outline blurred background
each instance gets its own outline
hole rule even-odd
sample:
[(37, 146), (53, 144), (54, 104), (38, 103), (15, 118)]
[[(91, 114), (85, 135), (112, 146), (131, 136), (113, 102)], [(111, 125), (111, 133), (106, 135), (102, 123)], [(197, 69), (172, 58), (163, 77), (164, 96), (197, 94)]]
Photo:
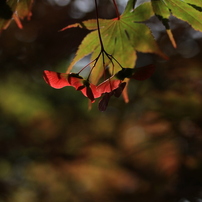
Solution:
[[(169, 20), (178, 46), (177, 50), (173, 48), (161, 24), (154, 18), (147, 22), (148, 26), (152, 29), (160, 47), (171, 59), (166, 61), (154, 55), (138, 53), (137, 65), (141, 66), (153, 62), (156, 66), (155, 74), (149, 79), (145, 81), (131, 81), (129, 87), (130, 102), (126, 105), (122, 98), (112, 98), (106, 112), (99, 112), (97, 108), (98, 102), (94, 103), (91, 111), (88, 110), (88, 100), (79, 92), (70, 87), (57, 90), (52, 88), (45, 83), (42, 77), (43, 70), (47, 69), (52, 71), (65, 72), (81, 41), (88, 31), (76, 28), (61, 32), (57, 31), (68, 25), (86, 19), (95, 18), (94, 0), (36, 0), (33, 5), (31, 21), (22, 21), (23, 29), (19, 29), (14, 22), (0, 34), (0, 159), (0, 202), (131, 202), (135, 201), (140, 202), (177, 202), (202, 201), (202, 68), (202, 34), (194, 30), (187, 24), (173, 17)], [(99, 4), (99, 15), (103, 18), (112, 18), (116, 16), (112, 2), (108, 0), (101, 0)], [(119, 0), (118, 4), (121, 13), (127, 1)]]

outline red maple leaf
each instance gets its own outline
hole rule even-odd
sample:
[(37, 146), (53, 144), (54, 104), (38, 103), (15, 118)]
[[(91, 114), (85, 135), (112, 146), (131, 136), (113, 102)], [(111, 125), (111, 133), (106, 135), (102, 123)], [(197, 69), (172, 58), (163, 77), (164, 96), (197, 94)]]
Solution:
[(95, 100), (95, 98), (97, 98), (101, 96), (101, 93), (98, 91), (97, 90), (96, 86), (88, 82), (89, 81), (82, 78), (82, 77), (77, 74), (73, 73), (68, 74), (66, 73), (60, 73), (52, 71), (46, 70), (43, 73), (43, 77), (47, 84), (54, 88), (59, 89), (67, 86), (71, 86), (75, 88), (77, 90), (82, 92), (84, 96), (88, 97), (93, 103)]

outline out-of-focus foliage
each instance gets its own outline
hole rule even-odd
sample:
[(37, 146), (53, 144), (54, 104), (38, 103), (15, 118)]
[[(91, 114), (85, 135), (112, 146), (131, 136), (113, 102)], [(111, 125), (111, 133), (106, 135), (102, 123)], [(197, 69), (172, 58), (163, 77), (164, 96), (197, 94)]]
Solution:
[[(152, 78), (143, 82), (131, 80), (129, 91), (131, 101), (126, 105), (122, 99), (113, 99), (105, 113), (99, 113), (95, 105), (91, 111), (86, 110), (86, 99), (81, 95), (68, 88), (57, 90), (51, 88), (42, 80), (42, 72), (45, 68), (60, 71), (66, 68), (71, 61), (67, 59), (75, 51), (86, 32), (72, 30), (68, 33), (57, 31), (65, 26), (67, 21), (75, 23), (70, 14), (71, 4), (63, 7), (56, 6), (42, 0), (37, 2), (33, 8), (33, 19), (29, 22), (23, 21), (24, 30), (20, 30), (13, 22), (0, 36), (0, 69), (1, 73), (0, 88), (0, 201), (7, 202), (65, 202), (69, 201), (76, 202), (100, 201), (123, 202), (140, 201), (144, 202), (153, 201), (163, 202), (178, 201), (200, 201), (202, 188), (202, 161), (202, 112), (201, 108), (202, 90), (202, 71), (201, 67), (202, 57), (202, 36), (181, 21), (173, 18), (171, 23), (176, 25), (173, 29), (178, 48), (174, 49), (171, 45), (161, 26), (153, 18), (148, 24), (156, 31), (155, 35), (161, 48), (170, 58), (169, 62), (148, 54), (139, 54), (137, 64), (141, 66), (152, 61), (156, 64), (157, 69)], [(101, 14), (107, 12), (106, 5), (110, 12), (111, 5), (104, 2), (100, 6)], [(85, 18), (93, 17), (95, 12), (86, 14)], [(50, 17), (54, 15), (54, 20)]]
[(19, 0), (21, 1), (15, 0), (2, 0), (0, 4), (0, 31), (3, 29), (7, 29), (7, 28), (10, 24), (12, 20), (15, 20), (16, 23), (21, 30), (23, 27), (20, 20), (22, 20), (25, 18), (27, 18), (29, 20), (32, 14), (31, 12), (31, 8), (33, 3), (33, 0)]

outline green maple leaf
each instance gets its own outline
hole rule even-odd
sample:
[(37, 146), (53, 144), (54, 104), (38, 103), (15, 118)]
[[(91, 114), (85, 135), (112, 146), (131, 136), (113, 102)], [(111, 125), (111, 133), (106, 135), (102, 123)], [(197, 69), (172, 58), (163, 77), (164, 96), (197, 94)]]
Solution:
[[(135, 1), (133, 0), (129, 0), (125, 10), (122, 15), (118, 18), (107, 20), (109, 19), (99, 19), (100, 27), (100, 31), (105, 51), (110, 55), (111, 55), (124, 67), (130, 68), (134, 68), (136, 60), (136, 51), (147, 53), (154, 53), (166, 58), (166, 57), (160, 50), (149, 28), (142, 22), (150, 18), (154, 13), (149, 2), (142, 4), (134, 10), (133, 6)], [(69, 66), (68, 71), (70, 71), (77, 61), (90, 54), (91, 54), (91, 60), (94, 60), (99, 54), (101, 50), (98, 34), (96, 20), (89, 20), (81, 23), (77, 23), (66, 27), (63, 30), (70, 28), (75, 27), (85, 28), (93, 31), (88, 34), (83, 40), (78, 49), (74, 58)], [(97, 62), (91, 74), (91, 82), (97, 83), (99, 79), (102, 75), (104, 71), (103, 62), (104, 59), (104, 66), (109, 66), (110, 74), (114, 74), (120, 71), (120, 65), (112, 59), (113, 63), (111, 61), (105, 54), (103, 58), (102, 55)]]
[(199, 11), (202, 11), (202, 1), (200, 0), (184, 0), (186, 3), (194, 8)]
[(176, 46), (173, 36), (170, 30), (169, 23), (169, 17), (171, 14), (181, 20), (185, 21), (191, 25), (195, 30), (202, 31), (202, 13), (199, 11), (202, 11), (202, 1), (200, 0), (183, 0), (185, 1), (179, 0), (151, 0), (152, 7), (156, 16), (159, 18), (166, 28), (168, 34), (174, 47)]
[[(202, 31), (202, 13), (198, 10), (193, 7), (195, 4), (195, 6), (199, 8), (200, 6), (202, 9), (202, 1), (194, 0), (188, 0), (184, 1), (178, 0), (164, 0), (166, 5), (171, 11), (173, 16), (174, 16), (190, 24), (195, 30)], [(193, 2), (190, 4), (194, 5), (192, 6), (189, 4), (189, 2)]]

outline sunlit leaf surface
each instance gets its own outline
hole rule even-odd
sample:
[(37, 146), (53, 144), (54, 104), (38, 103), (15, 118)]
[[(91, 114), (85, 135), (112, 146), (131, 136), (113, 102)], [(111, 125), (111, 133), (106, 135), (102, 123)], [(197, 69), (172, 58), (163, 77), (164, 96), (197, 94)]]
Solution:
[(202, 15), (200, 11), (202, 11), (202, 1), (200, 0), (187, 0), (183, 1), (179, 0), (151, 0), (151, 3), (155, 14), (161, 21), (164, 25), (167, 31), (167, 33), (174, 47), (176, 47), (176, 44), (173, 36), (169, 26), (169, 17), (171, 14), (176, 17), (190, 24), (195, 30), (202, 31)]
[[(151, 33), (150, 29), (144, 24), (140, 23), (150, 18), (154, 14), (151, 8), (151, 4), (148, 2), (141, 5), (133, 10), (132, 4), (133, 6), (133, 1), (129, 1), (126, 7), (126, 9), (120, 17), (108, 20), (103, 19), (99, 19), (101, 35), (105, 51), (110, 55), (112, 55), (118, 62), (114, 61), (112, 62), (105, 54), (104, 59), (101, 57), (96, 64), (92, 72), (91, 77), (92, 82), (96, 83), (104, 71), (105, 66), (109, 65), (111, 74), (114, 74), (120, 70), (120, 64), (124, 67), (130, 68), (134, 68), (136, 61), (136, 51), (147, 53), (154, 53), (166, 58), (166, 56), (162, 53), (158, 47), (154, 38)], [(83, 58), (83, 57), (92, 53), (91, 60), (94, 60), (99, 54), (101, 50), (100, 46), (100, 42), (98, 36), (98, 31), (96, 30), (88, 34), (84, 39), (79, 47), (77, 52), (68, 70), (70, 71), (76, 62)], [(98, 29), (97, 28), (96, 20), (90, 20), (80, 23), (74, 24), (67, 27), (62, 30), (69, 28), (76, 27), (86, 28), (90, 30)], [(130, 13), (129, 10), (132, 10)]]

